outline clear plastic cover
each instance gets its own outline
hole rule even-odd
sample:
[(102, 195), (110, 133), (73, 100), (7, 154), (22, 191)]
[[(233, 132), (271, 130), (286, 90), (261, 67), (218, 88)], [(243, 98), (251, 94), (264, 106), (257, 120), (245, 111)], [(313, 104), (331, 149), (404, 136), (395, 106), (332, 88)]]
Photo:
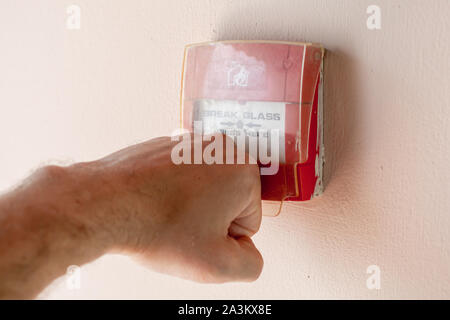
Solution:
[[(262, 185), (262, 199), (268, 200), (282, 201), (290, 197), (299, 197), (299, 183), (297, 166), (308, 160), (311, 115), (323, 56), (322, 46), (304, 43), (259, 41), (224, 41), (190, 45), (186, 47), (183, 69), (181, 108), (181, 126), (192, 131), (195, 123), (201, 123), (203, 134), (220, 132), (232, 137), (237, 141), (238, 137), (245, 137), (246, 150), (259, 161), (262, 168), (270, 167), (270, 163), (262, 163), (260, 153), (253, 154), (249, 147), (252, 137), (267, 138), (267, 152), (272, 156), (277, 145), (278, 172), (261, 175)], [(273, 207), (280, 207), (279, 203), (273, 203)]]

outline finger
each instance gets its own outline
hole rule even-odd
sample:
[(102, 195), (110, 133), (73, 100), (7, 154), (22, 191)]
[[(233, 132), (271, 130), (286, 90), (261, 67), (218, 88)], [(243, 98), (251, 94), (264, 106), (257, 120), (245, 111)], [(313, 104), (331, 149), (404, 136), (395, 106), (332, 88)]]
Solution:
[(215, 260), (215, 269), (214, 282), (245, 281), (254, 281), (260, 276), (263, 266), (263, 258), (251, 239), (245, 236), (236, 239), (229, 237), (222, 242), (217, 252), (218, 257)]
[(255, 201), (241, 214), (235, 219), (234, 219), (230, 225), (228, 232), (231, 237), (235, 238), (244, 237), (242, 236), (251, 237), (259, 230), (261, 224), (262, 216), (262, 205), (260, 199), (255, 199)]

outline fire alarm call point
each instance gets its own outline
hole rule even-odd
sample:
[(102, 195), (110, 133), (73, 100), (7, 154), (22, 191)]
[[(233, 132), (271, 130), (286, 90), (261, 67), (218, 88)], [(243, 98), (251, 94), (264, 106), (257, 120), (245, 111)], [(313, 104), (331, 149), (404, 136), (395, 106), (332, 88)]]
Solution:
[(186, 46), (183, 65), (181, 103), (181, 124), (183, 128), (193, 132), (199, 126), (203, 134), (223, 133), (237, 141), (243, 141), (247, 152), (257, 160), (261, 168), (262, 199), (280, 207), (283, 201), (304, 201), (323, 193), (322, 173), (324, 152), (323, 139), (323, 105), (322, 101), (323, 81), (323, 64), (324, 50), (321, 45), (309, 43), (273, 41), (220, 41), (190, 45)]

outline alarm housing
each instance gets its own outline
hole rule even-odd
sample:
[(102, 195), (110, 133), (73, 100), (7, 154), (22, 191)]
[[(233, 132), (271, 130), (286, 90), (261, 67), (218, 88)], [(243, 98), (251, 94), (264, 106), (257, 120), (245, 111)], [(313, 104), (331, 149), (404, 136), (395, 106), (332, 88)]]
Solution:
[[(220, 132), (237, 139), (236, 135), (253, 136), (271, 138), (271, 132), (277, 131), (278, 141), (278, 170), (271, 174), (261, 174), (262, 192), (262, 199), (270, 201), (306, 201), (323, 192), (322, 174), (324, 157), (323, 134), (323, 64), (324, 50), (321, 45), (310, 43), (274, 41), (220, 41), (186, 45), (183, 65), (181, 103), (181, 127), (193, 132), (194, 123), (201, 123), (204, 134)], [(261, 163), (257, 153), (256, 156), (262, 168), (271, 165)], [(268, 145), (269, 152), (273, 152)]]

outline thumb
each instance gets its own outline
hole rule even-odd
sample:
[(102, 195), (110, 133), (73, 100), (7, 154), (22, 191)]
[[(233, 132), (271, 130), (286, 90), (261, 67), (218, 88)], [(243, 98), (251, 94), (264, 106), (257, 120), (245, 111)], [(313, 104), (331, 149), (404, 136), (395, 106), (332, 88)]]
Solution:
[(218, 273), (216, 279), (221, 282), (234, 281), (254, 281), (260, 276), (263, 266), (263, 258), (251, 239), (246, 236), (235, 238), (228, 236), (219, 246), (218, 250), (220, 258), (216, 260), (218, 262), (217, 269)]

